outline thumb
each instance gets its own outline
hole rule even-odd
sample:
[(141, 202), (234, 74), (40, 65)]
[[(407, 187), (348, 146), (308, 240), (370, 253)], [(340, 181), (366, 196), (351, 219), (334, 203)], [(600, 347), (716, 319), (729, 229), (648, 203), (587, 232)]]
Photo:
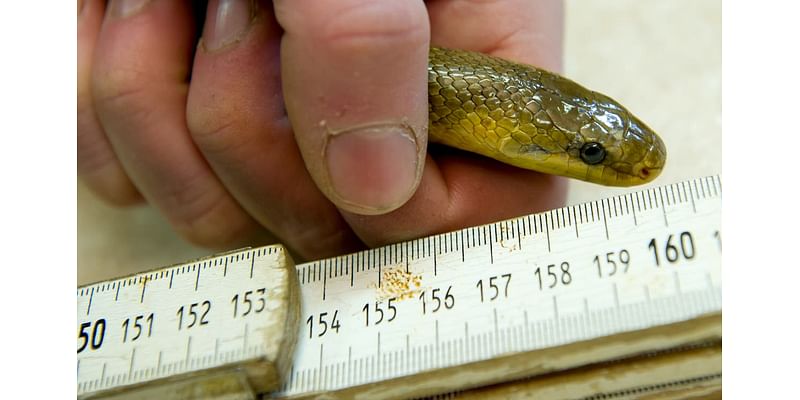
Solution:
[(288, 114), (307, 168), (320, 190), (341, 209), (354, 213), (371, 215), (387, 213), (403, 205), (413, 194), (421, 178), (427, 142), (428, 113), (427, 72), (429, 25), (426, 8), (422, 1), (366, 0), (321, 1), (305, 0), (275, 1), (276, 16), (284, 31), (281, 50), (283, 89)]

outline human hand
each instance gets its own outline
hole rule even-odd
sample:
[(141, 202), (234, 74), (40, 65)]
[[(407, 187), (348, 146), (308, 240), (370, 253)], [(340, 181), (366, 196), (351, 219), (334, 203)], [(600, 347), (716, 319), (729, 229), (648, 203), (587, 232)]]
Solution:
[[(210, 0), (200, 42), (196, 15), (207, 12), (182, 1), (111, 0), (106, 8), (103, 0), (86, 0), (78, 9), (78, 167), (80, 178), (102, 198), (123, 206), (145, 200), (159, 209), (181, 235), (200, 245), (222, 247), (252, 241), (253, 236), (266, 229), (304, 258), (316, 258), (479, 224), (562, 205), (566, 192), (565, 179), (523, 170), (459, 151), (427, 147), (427, 61), (429, 44), (479, 51), (552, 70), (560, 70), (562, 7), (559, 1), (390, 1), (349, 0), (345, 1), (276, 0), (272, 3), (241, 0)], [(366, 126), (364, 133), (342, 134)]]

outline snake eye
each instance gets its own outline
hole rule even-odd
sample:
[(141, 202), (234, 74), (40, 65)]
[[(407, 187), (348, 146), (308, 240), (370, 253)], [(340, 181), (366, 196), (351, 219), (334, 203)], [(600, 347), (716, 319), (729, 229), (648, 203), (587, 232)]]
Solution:
[(580, 151), (580, 157), (586, 164), (593, 165), (597, 164), (603, 161), (605, 157), (606, 153), (604, 147), (600, 144), (596, 142), (586, 142), (582, 147)]

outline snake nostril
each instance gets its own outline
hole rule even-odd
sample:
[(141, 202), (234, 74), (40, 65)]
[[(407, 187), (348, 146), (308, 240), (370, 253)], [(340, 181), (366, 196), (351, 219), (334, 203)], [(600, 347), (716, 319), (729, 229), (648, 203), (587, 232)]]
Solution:
[(644, 179), (648, 178), (650, 174), (650, 170), (647, 168), (642, 168), (640, 171), (639, 176)]

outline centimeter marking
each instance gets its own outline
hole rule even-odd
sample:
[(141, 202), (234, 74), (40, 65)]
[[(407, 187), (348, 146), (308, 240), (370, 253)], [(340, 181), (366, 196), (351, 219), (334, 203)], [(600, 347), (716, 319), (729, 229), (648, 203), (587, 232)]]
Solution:
[[(720, 179), (714, 176), (653, 188), (483, 226), (476, 227), (297, 266), (304, 307), (292, 374), (276, 397), (291, 396), (340, 389), (493, 358), (503, 354), (535, 350), (658, 325), (687, 320), (721, 310), (720, 253)], [(569, 270), (568, 279), (561, 268)]]
[[(505, 353), (529, 351), (652, 326), (691, 319), (702, 314), (721, 311), (719, 210), (721, 185), (718, 177), (706, 177), (485, 225), (296, 266), (303, 306), (297, 347), (289, 379), (275, 396), (291, 396), (349, 387), (492, 358)], [(259, 356), (261, 344), (252, 340), (257, 319), (230, 319), (233, 296), (251, 289), (246, 282), (259, 273), (253, 267), (271, 256), (262, 248), (208, 259), (78, 289), (78, 349), (78, 395), (214, 367)], [(189, 315), (175, 312), (196, 303), (195, 322), (207, 323), (177, 332), (175, 328), (189, 321)], [(205, 295), (217, 293), (205, 318), (201, 315)], [(115, 354), (104, 353), (103, 342), (115, 342)], [(145, 318), (154, 314), (150, 335)], [(136, 341), (132, 340), (136, 323), (141, 331)]]

